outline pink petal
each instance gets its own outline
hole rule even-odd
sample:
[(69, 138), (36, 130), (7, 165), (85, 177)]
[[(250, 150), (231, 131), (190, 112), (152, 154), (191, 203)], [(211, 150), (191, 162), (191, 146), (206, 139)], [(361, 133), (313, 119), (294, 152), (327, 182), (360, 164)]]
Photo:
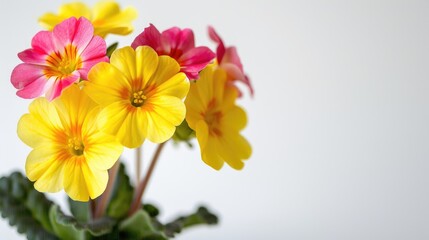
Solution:
[(58, 80), (54, 80), (54, 82), (51, 78), (49, 81), (53, 81), (52, 87), (48, 89), (48, 91), (46, 93), (46, 98), (50, 101), (51, 101), (60, 96), (63, 90), (72, 84), (80, 80), (80, 75), (78, 71), (75, 71), (69, 76), (65, 78)]
[(226, 50), (224, 57), (222, 61), (222, 63), (231, 63), (235, 65), (239, 68), (242, 73), (243, 71), (243, 67), (240, 59), (238, 55), (237, 51), (235, 47), (228, 47)]
[[(198, 77), (198, 72), (200, 71), (208, 65), (215, 57), (215, 55), (209, 48), (205, 47), (196, 47), (198, 48), (194, 48), (187, 52), (178, 60), (182, 68), (182, 70), (188, 77), (188, 78), (192, 80), (195, 79), (195, 76)], [(192, 73), (197, 73), (196, 75)]]
[(27, 63), (42, 65), (45, 65), (46, 63), (46, 59), (47, 55), (43, 53), (37, 51), (33, 49), (28, 49), (18, 53), (18, 58), (24, 62)]
[(13, 70), (11, 76), (11, 82), (14, 87), (18, 89), (21, 89), (25, 87), (44, 75), (44, 67), (42, 66), (31, 64), (24, 63), (17, 65)]
[(42, 95), (45, 91), (47, 82), (48, 82), (46, 78), (43, 76), (40, 77), (36, 79), (35, 79), (17, 92), (17, 96), (22, 97), (20, 98), (30, 99), (38, 97)]
[(55, 26), (53, 30), (53, 34), (55, 42), (57, 49), (62, 49), (69, 44), (75, 45), (78, 49), (78, 53), (81, 53), (86, 47), (91, 40), (92, 39), (94, 30), (92, 25), (86, 18), (82, 17), (77, 20), (74, 16), (65, 20), (59, 24)]
[(218, 34), (216, 32), (212, 26), (209, 26), (208, 28), (209, 36), (214, 42), (218, 44), (216, 52), (218, 62), (221, 63), (224, 56), (225, 52), (225, 46), (222, 40)]
[(79, 72), (81, 76), (79, 77), (82, 79), (87, 80), (87, 77), (88, 73), (92, 67), (98, 63), (103, 62), (109, 62), (109, 58), (107, 56), (103, 56), (103, 57), (91, 59), (92, 60), (88, 60), (82, 63), (83, 64), (82, 67), (77, 71)]
[(48, 31), (39, 31), (32, 39), (32, 44), (31, 42), (32, 47), (34, 50), (43, 54), (49, 55), (50, 53), (55, 51), (55, 45), (53, 41), (52, 40), (52, 32)]
[[(254, 90), (251, 84), (249, 77), (244, 74), (239, 68), (237, 65), (230, 63), (223, 63), (219, 66), (227, 72), (227, 77), (229, 82), (239, 81), (243, 83), (249, 88), (252, 97), (254, 94)], [(237, 89), (240, 97), (242, 95), (240, 90)]]
[[(85, 18), (84, 17), (80, 17), (77, 22), (73, 39), (73, 43), (78, 49), (78, 54), (80, 54), (83, 50), (87, 48), (88, 45), (93, 38), (94, 36), (94, 28), (91, 22)], [(104, 49), (106, 49), (106, 45), (103, 39), (104, 44)], [(97, 36), (97, 38), (98, 38), (102, 39), (102, 38)]]
[(134, 49), (138, 47), (139, 46), (143, 46), (147, 45), (151, 47), (156, 51), (161, 51), (161, 44), (160, 40), (161, 34), (156, 27), (152, 24), (150, 24), (150, 26), (144, 29), (144, 31), (136, 37), (131, 45)]
[(81, 54), (81, 57), (83, 61), (99, 58), (105, 57), (106, 55), (106, 43), (104, 39), (98, 36), (94, 36), (86, 47)]

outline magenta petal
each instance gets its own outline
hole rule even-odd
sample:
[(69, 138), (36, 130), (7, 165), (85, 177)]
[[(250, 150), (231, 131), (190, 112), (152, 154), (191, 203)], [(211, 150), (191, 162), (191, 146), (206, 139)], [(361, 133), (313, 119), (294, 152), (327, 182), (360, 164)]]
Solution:
[(16, 93), (17, 95), (18, 96), (22, 98), (29, 99), (35, 98), (40, 96), (43, 95), (44, 92), (46, 88), (47, 80), (44, 76), (34, 79), (34, 80), (28, 84), (23, 88)]
[(181, 57), (178, 61), (183, 69), (184, 69), (185, 74), (187, 72), (198, 72), (200, 71), (210, 63), (215, 57), (215, 55), (209, 48), (205, 47), (196, 47), (187, 52), (181, 56)]
[(195, 43), (193, 31), (191, 29), (187, 28), (184, 29), (180, 31), (178, 38), (178, 40), (176, 48), (181, 50), (183, 53), (186, 52), (195, 47)]
[(13, 69), (11, 76), (11, 82), (14, 87), (18, 89), (21, 89), (28, 85), (40, 77), (44, 75), (43, 71), (45, 67), (41, 66), (32, 64), (23, 63), (18, 65)]
[(225, 52), (225, 46), (222, 40), (218, 34), (216, 32), (212, 26), (209, 26), (208, 28), (209, 36), (214, 42), (218, 44), (216, 52), (218, 62), (220, 63), (222, 60), (224, 56)]
[(52, 52), (54, 52), (56, 48), (54, 43), (52, 40), (52, 32), (48, 31), (40, 31), (32, 38), (32, 42), (31, 44), (33, 49), (38, 52), (48, 55)]
[(28, 49), (18, 53), (18, 55), (19, 59), (26, 63), (36, 64), (41, 65), (45, 65), (46, 63), (46, 59), (47, 55), (37, 51), (33, 49)]
[[(177, 27), (173, 27), (163, 32), (162, 32), (160, 40), (161, 40), (161, 43), (164, 54), (172, 56), (170, 54), (173, 50), (177, 49), (177, 45), (179, 36), (181, 30)], [(174, 58), (176, 57), (171, 56)], [(181, 54), (182, 53), (178, 54), (181, 55)]]
[(139, 46), (144, 46), (146, 45), (151, 47), (158, 52), (158, 50), (161, 50), (161, 45), (160, 40), (161, 34), (156, 27), (152, 24), (150, 24), (150, 26), (144, 29), (144, 31), (135, 38), (131, 45), (131, 47), (135, 49)]
[[(52, 86), (46, 93), (46, 98), (50, 101), (51, 101), (60, 96), (63, 90), (65, 89), (72, 84), (80, 80), (80, 76), (79, 72), (75, 71), (69, 76), (60, 80), (55, 80), (52, 85)], [(51, 80), (50, 80), (48, 81), (53, 81)]]

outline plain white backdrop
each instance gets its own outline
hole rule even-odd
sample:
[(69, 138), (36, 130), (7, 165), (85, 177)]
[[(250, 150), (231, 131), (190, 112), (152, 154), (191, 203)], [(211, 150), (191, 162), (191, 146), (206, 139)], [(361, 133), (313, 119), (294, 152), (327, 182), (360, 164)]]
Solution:
[[(136, 31), (128, 37), (108, 37), (106, 42), (120, 41), (121, 46), (128, 45), (149, 23), (153, 23), (161, 30), (174, 26), (193, 28), (199, 45), (215, 47), (207, 38), (207, 24), (214, 26), (228, 45), (236, 45), (247, 73), (252, 79), (256, 94), (252, 100), (246, 92), (241, 104), (248, 111), (249, 125), (243, 133), (253, 146), (253, 155), (242, 171), (235, 171), (226, 166), (219, 172), (213, 170), (200, 161), (198, 148), (191, 150), (184, 146), (176, 148), (170, 144), (162, 156), (144, 200), (160, 205), (163, 220), (173, 219), (176, 214), (189, 212), (199, 204), (206, 204), (220, 216), (220, 225), (191, 229), (176, 239), (251, 239), (429, 239), (429, 1), (341, 1), (231, 0), (133, 1), (120, 1), (123, 6), (132, 5), (138, 9), (140, 18), (134, 23)], [(63, 1), (34, 1), (16, 0), (2, 2), (0, 9), (1, 48), (0, 67), (0, 163), (0, 175), (7, 175), (13, 170), (24, 170), (25, 159), (30, 150), (16, 136), (16, 124), (21, 115), (27, 112), (29, 101), (17, 98), (9, 79), (12, 68), (20, 62), (16, 54), (30, 46), (32, 36), (41, 29), (36, 19), (47, 11), (55, 11)], [(25, 239), (1, 219), (0, 230), (3, 239)], [(133, 152), (128, 150), (123, 155), (132, 175)], [(153, 146), (149, 144), (144, 148), (145, 165), (150, 157)], [(53, 199), (64, 200), (64, 193), (50, 195)]]

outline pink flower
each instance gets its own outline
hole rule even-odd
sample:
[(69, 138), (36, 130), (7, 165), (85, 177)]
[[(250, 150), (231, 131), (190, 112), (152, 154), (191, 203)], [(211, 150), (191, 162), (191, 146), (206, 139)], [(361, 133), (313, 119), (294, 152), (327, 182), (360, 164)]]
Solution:
[(254, 95), (254, 91), (250, 81), (249, 77), (244, 73), (242, 64), (237, 52), (236, 47), (225, 47), (223, 41), (216, 32), (213, 27), (209, 26), (208, 30), (209, 32), (209, 36), (212, 40), (218, 44), (216, 52), (217, 58), (218, 63), (220, 68), (222, 68), (227, 72), (227, 76), (228, 80), (238, 91), (240, 96), (242, 95), (240, 90), (232, 83), (235, 81), (240, 81), (244, 83), (249, 89), (252, 96)]
[(31, 48), (19, 53), (18, 57), (24, 62), (15, 67), (11, 75), (11, 82), (14, 87), (18, 89), (17, 95), (25, 99), (35, 98), (45, 94), (50, 101), (61, 95), (63, 90), (80, 79), (87, 79), (87, 75), (92, 66), (100, 62), (107, 62), (108, 58), (106, 55), (106, 43), (102, 38), (94, 35), (94, 30), (92, 24), (86, 19), (82, 17), (78, 19), (73, 17), (63, 21), (54, 27), (53, 31), (40, 31), (32, 39)]
[(214, 59), (215, 55), (208, 47), (195, 47), (194, 36), (192, 30), (186, 28), (182, 30), (176, 27), (171, 28), (161, 33), (158, 30), (154, 25), (150, 24), (141, 34), (137, 36), (131, 45), (134, 49), (140, 46), (148, 45), (156, 51), (160, 55), (167, 55), (175, 59), (181, 65), (181, 72), (185, 73), (189, 79), (193, 80), (198, 78), (198, 73), (203, 69)]

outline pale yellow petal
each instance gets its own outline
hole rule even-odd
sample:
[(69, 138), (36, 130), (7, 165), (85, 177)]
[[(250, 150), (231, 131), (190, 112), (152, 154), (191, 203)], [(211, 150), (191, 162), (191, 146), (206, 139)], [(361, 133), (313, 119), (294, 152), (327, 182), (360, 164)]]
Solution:
[(36, 148), (31, 151), (27, 158), (26, 164), (25, 168), (27, 177), (32, 181), (36, 181), (34, 186), (38, 191), (45, 192), (56, 192), (60, 191), (63, 187), (63, 161), (64, 159), (58, 151), (52, 146), (46, 146), (44, 147)]
[(87, 163), (86, 162), (81, 165), (81, 167), (82, 173), (85, 180), (86, 185), (89, 195), (90, 199), (94, 199), (101, 195), (105, 190), (107, 185), (108, 179), (108, 172), (107, 170), (103, 170), (91, 169)]
[(183, 102), (179, 98), (170, 96), (156, 96), (158, 97), (153, 97), (147, 100), (143, 107), (143, 109), (151, 113), (154, 112), (161, 117), (166, 121), (172, 125), (177, 126), (184, 120), (186, 113), (186, 108)]
[(31, 103), (29, 107), (29, 113), (22, 116), (18, 123), (17, 133), (20, 139), (29, 146), (34, 148), (48, 141), (49, 142), (55, 141), (59, 134), (63, 133), (63, 127), (59, 117), (56, 109), (53, 104), (49, 102), (44, 98), (38, 98)]
[(146, 112), (148, 125), (147, 126), (147, 134), (146, 138), (152, 142), (157, 143), (161, 143), (171, 138), (175, 131), (176, 127), (170, 123), (164, 118), (159, 115), (155, 112)]
[(194, 130), (195, 130), (197, 139), (201, 149), (204, 149), (206, 146), (208, 139), (209, 135), (209, 131), (208, 126), (205, 121), (201, 120), (196, 123), (196, 126)]
[(91, 10), (86, 4), (79, 2), (72, 2), (74, 3), (69, 3), (62, 5), (59, 9), (59, 16), (63, 17), (65, 19), (72, 17), (74, 17), (78, 18), (82, 16), (88, 19), (91, 19)]
[(147, 125), (146, 114), (139, 108), (130, 107), (132, 108), (128, 113), (117, 133), (117, 136), (123, 145), (129, 148), (135, 148), (141, 146), (146, 137), (146, 131)]
[(38, 19), (40, 25), (44, 28), (48, 30), (52, 30), (55, 26), (64, 20), (65, 18), (62, 17), (52, 13), (47, 13), (43, 15)]
[(86, 138), (84, 141), (85, 148), (84, 155), (90, 168), (98, 170), (106, 170), (111, 168), (116, 161), (117, 161), (123, 150), (122, 146), (112, 135), (101, 132), (97, 132)]
[[(99, 125), (100, 129), (102, 126), (106, 132), (107, 133), (111, 134), (116, 135), (123, 124), (129, 113), (129, 108), (133, 107), (131, 105), (126, 103), (127, 102), (115, 102), (105, 107), (100, 113), (98, 117)], [(120, 139), (119, 135), (118, 138)]]

